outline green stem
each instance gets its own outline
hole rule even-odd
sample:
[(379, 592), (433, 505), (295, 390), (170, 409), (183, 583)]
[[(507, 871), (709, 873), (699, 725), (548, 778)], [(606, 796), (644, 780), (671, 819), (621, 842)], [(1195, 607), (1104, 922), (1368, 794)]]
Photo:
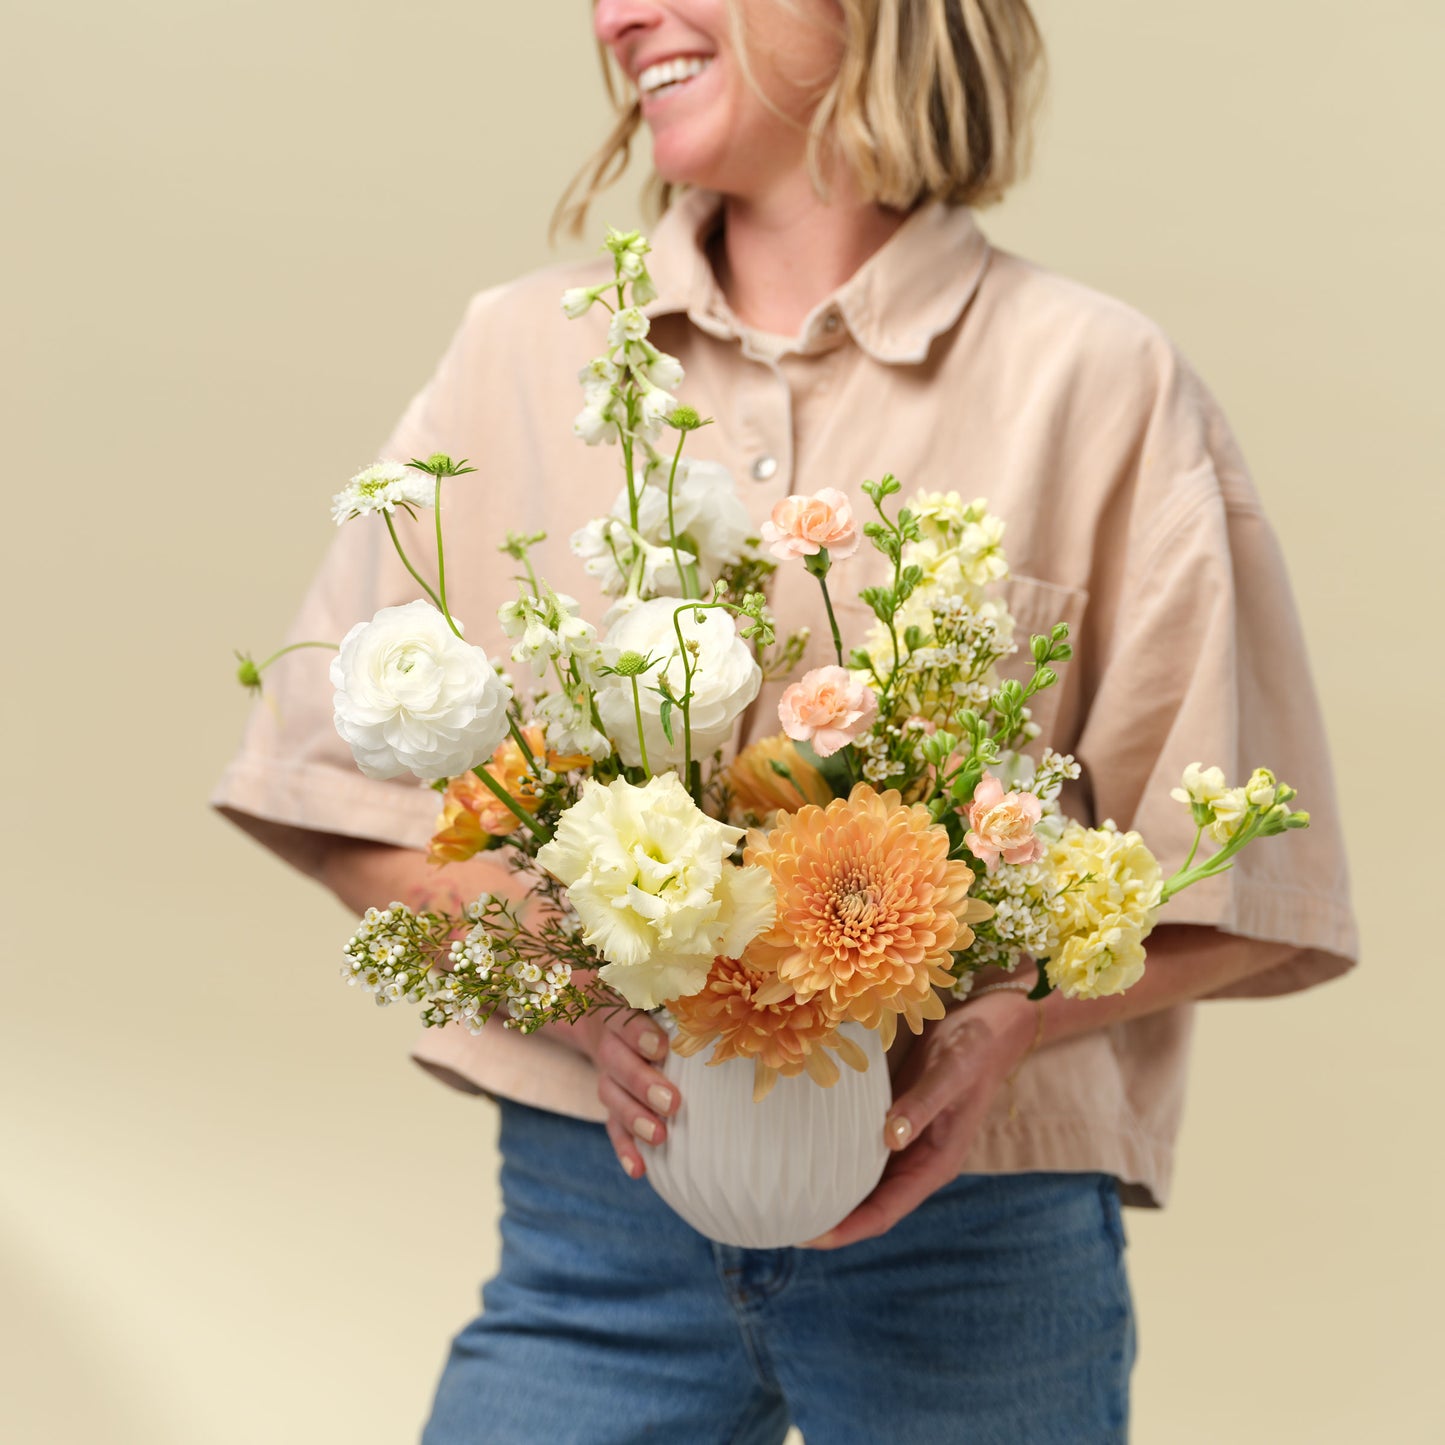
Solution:
[(509, 713), (508, 722), (511, 735), (521, 751), (528, 765), (530, 771), (536, 776), (539, 771), (535, 756), (518, 724), (516, 718)]
[(321, 641), (303, 641), (284, 646), (263, 662), (257, 665), (257, 674), (261, 673), (283, 655), (303, 647), (318, 647), (339, 650), (339, 644)]
[(397, 553), (407, 570), (442, 613), (454, 633), (460, 638), (462, 635), (439, 596), (421, 576), (407, 557), (401, 544), (389, 512), (382, 512), (384, 519)]
[(542, 597), (541, 589), (529, 556), (523, 555), (523, 565), (535, 599), (540, 601)]
[(1203, 825), (1197, 825), (1195, 837), (1188, 855), (1177, 872), (1183, 873), (1188, 870), (1193, 861), (1203, 832)]
[(647, 754), (642, 715), (640, 705), (640, 690), (637, 677), (634, 673), (630, 678), (634, 704), (634, 708), (642, 767), (650, 776), (651, 770)]
[(482, 767), (475, 767), (473, 772), (504, 806), (543, 843), (550, 841), (551, 833), (525, 810), (495, 778)]
[(687, 433), (681, 432), (670, 472), (667, 493), (667, 508), (669, 535), (669, 543), (680, 587), (685, 597), (698, 595), (691, 589), (695, 584), (695, 578), (685, 575), (679, 552), (674, 513), (674, 489), (676, 475)]
[(835, 616), (825, 576), (818, 576), (832, 636), (837, 662), (840, 667), (844, 665), (842, 645), (840, 630)]
[[(688, 780), (691, 787), (691, 738), (690, 715), (691, 689), (691, 670), (687, 648), (680, 624), (680, 618), (685, 608), (676, 608), (673, 613), (674, 629), (677, 637), (684, 674), (684, 689), (679, 705), (683, 715), (684, 745), (684, 778)], [(695, 796), (694, 801), (700, 804), (701, 800)]]
[[(451, 623), (451, 618), (446, 599), (445, 570), (441, 510), (442, 477), (438, 475), (435, 480), (434, 504), (437, 566), (438, 572), (438, 590), (441, 609)], [(453, 624), (453, 631), (457, 630)]]

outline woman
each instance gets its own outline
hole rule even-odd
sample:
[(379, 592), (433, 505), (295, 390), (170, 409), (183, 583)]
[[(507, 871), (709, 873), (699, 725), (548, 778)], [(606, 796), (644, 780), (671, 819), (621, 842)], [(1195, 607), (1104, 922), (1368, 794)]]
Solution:
[[(442, 1079), (502, 1101), (503, 1266), (484, 1291), (485, 1313), (456, 1335), (425, 1441), (780, 1441), (791, 1419), (814, 1445), (945, 1440), (1102, 1442), (1124, 1439), (1134, 1341), (1118, 1205), (1166, 1200), (1194, 999), (1296, 991), (1348, 969), (1357, 951), (1327, 751), (1282, 557), (1220, 409), (1167, 336), (1125, 305), (989, 245), (972, 210), (1000, 197), (1021, 169), (1041, 46), (1023, 0), (739, 0), (596, 0), (594, 28), (628, 85), (622, 122), (584, 184), (583, 208), (641, 123), (650, 131), (657, 176), (680, 192), (653, 233), (653, 340), (685, 365), (684, 399), (715, 420), (691, 450), (732, 468), (759, 523), (781, 497), (893, 471), (909, 485), (984, 495), (1008, 524), (1006, 600), (1024, 632), (1068, 620), (1078, 656), (1035, 712), (1045, 737), (1084, 765), (1062, 801), (1072, 816), (1140, 828), (1168, 871), (1184, 858), (1193, 829), (1167, 793), (1189, 761), (1270, 765), (1296, 786), (1315, 823), (1184, 896), (1150, 938), (1148, 974), (1126, 996), (1032, 1005), (1018, 987), (983, 988), (927, 1030), (896, 1067), (889, 1168), (873, 1197), (810, 1249), (753, 1252), (711, 1245), (674, 1217), (639, 1179), (682, 1101), (657, 1069), (666, 1040), (642, 1014), (537, 1035), (427, 1033), (413, 1056)], [(557, 295), (604, 274), (592, 263), (541, 272), (476, 296), (440, 366), (387, 442), (384, 456), (467, 455), (480, 471), (449, 495), (454, 610), (483, 629), (512, 586), (493, 549), (504, 529), (546, 531), (538, 569), (579, 598), (596, 596), (565, 540), (616, 493), (615, 456), (567, 436), (576, 368), (597, 349), (591, 321), (563, 323)], [(259, 709), (213, 801), (237, 822), (359, 910), (383, 898), (455, 906), (508, 878), (484, 857), (437, 874), (417, 852), (435, 821), (434, 794), (360, 777), (330, 725), (328, 690), (314, 660), (293, 653), (267, 675), (278, 709)], [(294, 624), (293, 636), (328, 637), (415, 590), (376, 529), (345, 528)], [(780, 571), (772, 604), (784, 624), (827, 635), (808, 577)], [(777, 683), (744, 719), (743, 741), (775, 730)], [(833, 595), (849, 597), (868, 579), (863, 555), (838, 564)], [(844, 603), (844, 628), (856, 636), (863, 614)]]

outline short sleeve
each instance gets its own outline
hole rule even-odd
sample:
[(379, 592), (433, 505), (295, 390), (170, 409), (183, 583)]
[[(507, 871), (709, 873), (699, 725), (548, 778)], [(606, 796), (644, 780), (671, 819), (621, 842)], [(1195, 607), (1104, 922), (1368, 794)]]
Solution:
[[(1192, 467), (1167, 479), (1163, 501), (1140, 499), (1144, 520), (1132, 526), (1108, 637), (1091, 639), (1104, 659), (1075, 747), (1095, 824), (1111, 817), (1119, 827), (1138, 829), (1169, 875), (1185, 861), (1196, 833), (1189, 809), (1169, 796), (1191, 761), (1222, 768), (1230, 784), (1241, 783), (1255, 766), (1265, 766), (1299, 791), (1291, 806), (1310, 811), (1311, 825), (1246, 847), (1230, 871), (1185, 890), (1160, 914), (1160, 922), (1208, 925), (1235, 936), (1294, 945), (1297, 952), (1221, 991), (1221, 996), (1271, 995), (1305, 988), (1343, 973), (1358, 960), (1358, 941), (1342, 827), (1325, 727), (1282, 550), (1224, 420), (1200, 383), (1185, 370), (1184, 406), (1203, 409), (1190, 424), (1204, 443)], [(1213, 848), (1206, 834), (1197, 858)]]
[[(253, 703), (238, 748), (212, 789), (210, 805), (295, 866), (314, 874), (320, 851), (318, 834), (337, 834), (403, 846), (422, 847), (431, 835), (440, 806), (436, 792), (409, 775), (383, 782), (363, 776), (333, 724), (329, 650), (304, 648), (279, 658), (265, 673), (263, 695)], [(414, 579), (407, 574), (380, 519), (367, 516), (339, 527), (283, 638), (283, 644), (314, 640), (339, 643), (348, 630), (383, 607), (407, 602), (422, 594)], [(483, 294), (474, 298), (434, 374), (411, 401), (381, 450), (380, 459), (422, 458), (452, 445), (458, 399), (464, 394), (467, 336)], [(418, 570), (426, 577), (435, 565), (421, 526), (400, 515), (395, 524)], [(324, 508), (328, 497), (319, 495), (315, 504)]]

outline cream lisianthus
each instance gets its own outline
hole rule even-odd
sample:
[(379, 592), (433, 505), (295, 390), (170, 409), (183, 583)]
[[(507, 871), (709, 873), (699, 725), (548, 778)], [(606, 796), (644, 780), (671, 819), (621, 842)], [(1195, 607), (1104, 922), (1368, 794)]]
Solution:
[(425, 781), (449, 777), (487, 761), (508, 731), (507, 710), (512, 693), (493, 668), (484, 649), (465, 643), (430, 602), (420, 600), (384, 609), (348, 630), (329, 669), (334, 693), (334, 720), (338, 733), (349, 744), (359, 770), (368, 777), (384, 780), (409, 771)]
[(581, 922), (584, 942), (607, 961), (599, 976), (636, 1008), (648, 1009), (702, 989), (715, 956), (736, 956), (760, 932), (771, 925), (775, 909), (770, 881), (762, 868), (733, 866), (728, 859), (743, 832), (704, 815), (674, 773), (664, 773), (639, 786), (620, 778), (607, 785), (588, 780), (576, 804), (561, 817), (552, 840), (537, 853), (539, 863), (567, 886), (567, 897)]
[[(684, 732), (681, 708), (672, 708), (670, 741), (661, 721), (662, 698), (654, 689), (664, 675), (676, 698), (685, 688), (684, 668), (673, 617), (682, 609), (678, 625), (692, 655), (691, 741), (693, 758), (707, 757), (726, 741), (738, 716), (754, 700), (761, 686), (761, 670), (730, 615), (719, 607), (701, 611), (664, 597), (639, 603), (615, 622), (602, 641), (603, 656), (611, 663), (626, 652), (660, 660), (660, 665), (641, 677), (639, 694), (649, 764), (655, 769), (680, 763), (684, 757)], [(607, 677), (595, 693), (599, 715), (624, 764), (641, 766), (631, 677)]]

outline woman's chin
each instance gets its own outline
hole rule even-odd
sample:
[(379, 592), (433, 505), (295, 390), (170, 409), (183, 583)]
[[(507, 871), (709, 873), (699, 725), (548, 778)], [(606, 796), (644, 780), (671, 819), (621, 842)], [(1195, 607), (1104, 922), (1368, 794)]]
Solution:
[(723, 182), (727, 170), (712, 147), (698, 144), (687, 139), (668, 135), (654, 135), (653, 166), (659, 178), (671, 185), (713, 190), (727, 189)]

